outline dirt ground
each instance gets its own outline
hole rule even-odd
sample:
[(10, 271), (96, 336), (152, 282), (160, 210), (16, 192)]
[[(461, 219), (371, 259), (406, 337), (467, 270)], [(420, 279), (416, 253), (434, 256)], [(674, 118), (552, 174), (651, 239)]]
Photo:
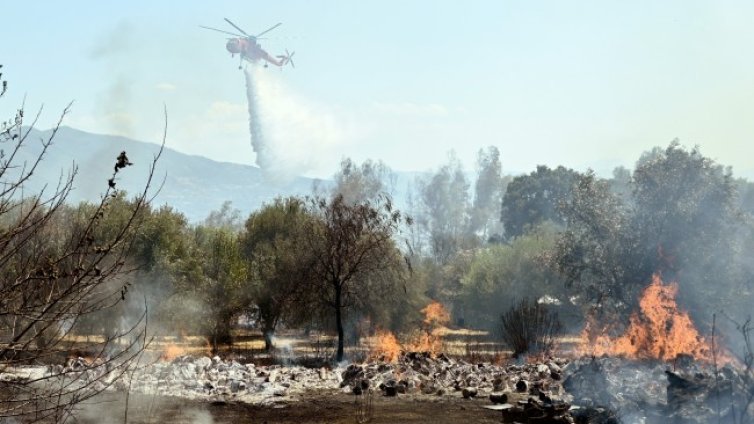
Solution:
[[(358, 424), (356, 396), (336, 392), (326, 393), (319, 392), (305, 395), (306, 400), (265, 406), (240, 403), (213, 403), (175, 398), (157, 398), (149, 396), (131, 396), (128, 418), (128, 424), (228, 424), (232, 423), (279, 424), (329, 423), (336, 424)], [(371, 423), (377, 424), (398, 423), (429, 423), (436, 424), (465, 423), (500, 423), (500, 413), (482, 408), (491, 403), (485, 398), (469, 400), (448, 396), (434, 398), (406, 395), (390, 398), (375, 394), (373, 398)], [(85, 406), (75, 422), (82, 423), (123, 423), (125, 402), (122, 396), (109, 395), (107, 399), (100, 399)]]

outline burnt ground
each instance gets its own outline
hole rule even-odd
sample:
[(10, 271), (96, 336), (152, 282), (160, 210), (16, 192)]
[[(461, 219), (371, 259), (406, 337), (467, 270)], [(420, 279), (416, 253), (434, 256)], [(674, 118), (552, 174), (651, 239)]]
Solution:
[[(169, 424), (188, 423), (192, 424), (267, 423), (294, 424), (314, 423), (351, 424), (357, 423), (357, 408), (355, 396), (338, 392), (320, 392), (305, 394), (305, 400), (271, 405), (256, 405), (232, 402), (221, 404), (188, 399), (132, 395), (129, 402), (128, 424)], [(398, 423), (421, 423), (444, 424), (469, 422), (478, 423), (500, 423), (500, 413), (482, 408), (490, 403), (487, 398), (465, 399), (449, 396), (433, 398), (406, 395), (389, 398), (376, 394), (373, 398), (373, 411), (371, 423), (377, 424)], [(77, 423), (124, 423), (124, 395), (108, 395), (86, 405), (77, 418)]]

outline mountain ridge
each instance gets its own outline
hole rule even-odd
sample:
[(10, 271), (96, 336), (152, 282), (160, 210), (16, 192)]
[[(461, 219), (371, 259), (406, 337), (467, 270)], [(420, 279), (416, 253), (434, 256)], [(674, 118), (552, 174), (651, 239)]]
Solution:
[[(303, 195), (310, 194), (314, 184), (325, 180), (297, 176), (287, 181), (270, 178), (259, 167), (227, 162), (221, 162), (198, 155), (186, 154), (165, 146), (157, 165), (153, 181), (153, 189), (158, 188), (164, 177), (164, 183), (157, 194), (154, 205), (168, 204), (186, 215), (190, 222), (200, 222), (213, 210), (218, 210), (224, 201), (231, 201), (234, 207), (247, 214), (279, 196)], [(160, 148), (158, 144), (131, 139), (123, 136), (95, 134), (61, 125), (51, 145), (33, 176), (24, 186), (24, 191), (35, 193), (52, 184), (76, 166), (77, 172), (68, 202), (97, 201), (107, 187), (107, 179), (112, 176), (112, 168), (119, 153), (124, 150), (134, 165), (119, 173), (115, 184), (129, 193), (141, 192), (146, 182), (150, 164)], [(17, 165), (32, 162), (42, 150), (38, 139), (48, 139), (53, 131), (24, 128), (29, 131), (26, 141), (13, 162)], [(7, 150), (11, 147), (7, 145), (2, 149)]]

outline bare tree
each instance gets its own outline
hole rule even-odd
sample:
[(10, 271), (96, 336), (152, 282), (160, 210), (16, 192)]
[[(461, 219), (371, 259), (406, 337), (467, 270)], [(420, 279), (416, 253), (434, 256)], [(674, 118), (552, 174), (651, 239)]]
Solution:
[[(65, 202), (72, 189), (77, 170), (75, 164), (54, 186), (30, 195), (23, 190), (36, 171), (42, 166), (68, 108), (61, 115), (60, 119), (47, 138), (40, 140), (40, 149), (32, 161), (20, 162), (21, 152), (32, 143), (29, 135), (39, 116), (28, 127), (24, 126), (23, 106), (12, 120), (3, 123), (0, 132), (0, 377), (0, 418), (16, 418), (25, 421), (53, 420), (60, 423), (72, 414), (77, 404), (97, 394), (115, 382), (146, 344), (146, 310), (106, 336), (82, 343), (75, 338), (77, 325), (89, 316), (112, 307), (125, 300), (129, 286), (127, 274), (135, 268), (127, 264), (127, 256), (143, 211), (149, 204), (155, 165), (162, 151), (162, 146), (153, 159), (144, 190), (136, 196), (127, 219), (105, 238), (98, 229), (108, 213), (111, 200), (118, 194), (116, 176), (131, 163), (124, 151), (117, 156), (110, 179), (103, 178), (103, 195), (90, 216), (76, 223), (65, 217)], [(80, 352), (80, 357), (61, 365), (72, 352)]]
[[(316, 288), (325, 306), (333, 312), (338, 336), (337, 361), (342, 361), (344, 356), (344, 312), (359, 303), (372, 288), (370, 284), (382, 284), (396, 282), (405, 266), (404, 261), (395, 245), (393, 238), (403, 223), (410, 224), (411, 220), (400, 212), (393, 209), (391, 201), (386, 196), (378, 196), (377, 200), (351, 204), (346, 201), (342, 195), (338, 194), (331, 199), (319, 198), (312, 199), (311, 206), (312, 212), (318, 219), (314, 220), (306, 232), (305, 240), (314, 258), (311, 272)], [(374, 278), (377, 274), (396, 272), (395, 278)]]

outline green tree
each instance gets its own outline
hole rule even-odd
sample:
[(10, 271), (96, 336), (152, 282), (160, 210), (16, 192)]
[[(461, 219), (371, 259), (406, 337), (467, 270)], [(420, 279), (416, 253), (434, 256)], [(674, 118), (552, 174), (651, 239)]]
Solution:
[(248, 265), (242, 254), (238, 235), (228, 229), (200, 227), (193, 229), (191, 249), (188, 260), (175, 269), (174, 279), (178, 297), (174, 300), (179, 302), (176, 311), (176, 317), (189, 325), (197, 326), (207, 338), (216, 353), (220, 345), (232, 343), (232, 338), (230, 330), (234, 327), (235, 321), (248, 306), (250, 301), (246, 284), (248, 280)]
[(548, 220), (562, 226), (565, 222), (558, 208), (560, 203), (566, 201), (570, 198), (573, 185), (579, 175), (576, 171), (560, 166), (554, 169), (540, 164), (535, 171), (529, 174), (516, 177), (508, 184), (502, 203), (501, 220), (504, 226), (506, 237), (511, 238), (520, 236), (529, 228)]
[(467, 272), (462, 279), (461, 305), (464, 304), (465, 319), (470, 324), (492, 330), (496, 329), (502, 312), (513, 307), (524, 298), (536, 300), (542, 298), (563, 305), (568, 303), (568, 297), (562, 280), (554, 269), (550, 267), (543, 258), (555, 244), (558, 234), (552, 224), (543, 224), (525, 235), (514, 240), (508, 245), (492, 245), (477, 252)]
[(245, 224), (245, 231), (241, 237), (242, 253), (252, 271), (249, 276), (253, 280), (249, 285), (251, 299), (256, 307), (255, 311), (264, 335), (266, 350), (272, 348), (272, 338), (279, 323), (284, 320), (289, 323), (301, 323), (311, 316), (313, 302), (305, 302), (311, 299), (311, 288), (308, 284), (312, 265), (312, 256), (305, 246), (302, 232), (307, 224), (312, 218), (307, 211), (305, 203), (300, 199), (293, 197), (275, 201), (250, 215)]
[[(740, 303), (741, 276), (735, 264), (743, 241), (737, 234), (743, 223), (738, 207), (737, 189), (731, 170), (702, 155), (698, 148), (685, 149), (675, 140), (665, 150), (640, 158), (633, 175), (632, 196), (634, 205), (632, 229), (639, 239), (636, 272), (631, 278), (645, 283), (653, 272), (659, 272), (665, 279), (676, 280), (681, 284), (680, 298), (693, 313), (718, 309), (732, 303)], [(708, 312), (695, 315), (698, 320), (709, 320)]]
[(560, 209), (569, 224), (558, 240), (553, 258), (556, 266), (568, 286), (576, 286), (577, 291), (582, 294), (591, 305), (602, 305), (608, 311), (631, 305), (627, 301), (635, 296), (638, 282), (626, 284), (632, 278), (628, 276), (635, 257), (635, 234), (628, 229), (631, 221), (630, 211), (620, 197), (612, 192), (609, 181), (598, 178), (592, 171), (578, 177), (568, 201), (562, 203)]
[(568, 282), (577, 285), (584, 294), (592, 295), (603, 310), (635, 305), (638, 293), (650, 280), (652, 274), (658, 272), (666, 279), (680, 281), (682, 301), (693, 311), (714, 310), (739, 289), (743, 276), (732, 264), (739, 255), (740, 245), (734, 233), (743, 225), (737, 208), (736, 187), (730, 171), (702, 155), (698, 149), (685, 149), (676, 140), (665, 149), (654, 149), (641, 157), (632, 175), (630, 197), (626, 202), (611, 192), (608, 182), (589, 174), (580, 178), (572, 197), (561, 209), (569, 224), (557, 246), (555, 257), (558, 267)]

